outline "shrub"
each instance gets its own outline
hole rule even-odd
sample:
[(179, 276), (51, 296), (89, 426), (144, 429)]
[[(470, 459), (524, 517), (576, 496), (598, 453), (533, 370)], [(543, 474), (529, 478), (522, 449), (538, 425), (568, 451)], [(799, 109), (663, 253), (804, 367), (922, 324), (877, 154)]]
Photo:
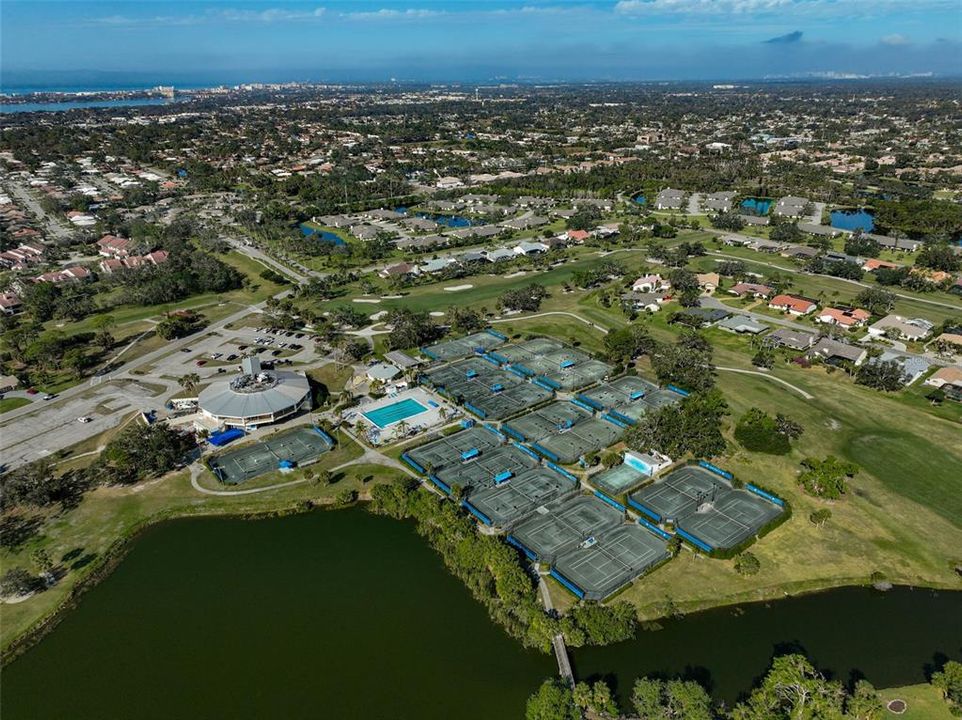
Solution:
[(751, 451), (777, 455), (787, 454), (790, 450), (790, 445), (788, 435), (780, 432), (775, 419), (757, 408), (751, 408), (741, 417), (736, 426), (734, 434), (736, 439), (742, 446)]
[(760, 562), (756, 556), (750, 552), (744, 552), (737, 557), (734, 564), (735, 570), (741, 575), (746, 576), (752, 576), (758, 573), (760, 569)]

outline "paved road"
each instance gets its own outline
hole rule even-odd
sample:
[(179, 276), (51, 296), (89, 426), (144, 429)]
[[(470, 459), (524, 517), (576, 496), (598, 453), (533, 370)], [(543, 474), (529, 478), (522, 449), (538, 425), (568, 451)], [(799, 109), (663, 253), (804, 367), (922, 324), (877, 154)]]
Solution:
[(46, 212), (35, 198), (29, 189), (18, 183), (10, 182), (9, 187), (12, 195), (29, 208), (41, 224), (45, 225), (47, 230), (53, 235), (58, 238), (67, 238), (73, 233), (61, 220)]

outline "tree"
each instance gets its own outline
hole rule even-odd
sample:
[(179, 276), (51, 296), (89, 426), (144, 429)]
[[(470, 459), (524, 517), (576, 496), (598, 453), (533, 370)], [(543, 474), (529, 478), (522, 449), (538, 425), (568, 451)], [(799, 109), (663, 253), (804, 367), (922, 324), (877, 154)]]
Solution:
[(485, 324), (485, 320), (480, 312), (471, 308), (462, 308), (455, 306), (448, 307), (447, 316), (451, 328), (457, 332), (466, 333), (470, 333), (475, 332), (483, 328)]
[(861, 229), (856, 229), (846, 240), (844, 246), (844, 252), (849, 255), (867, 257), (875, 257), (879, 254), (881, 247), (879, 243), (874, 239), (863, 234)]
[(498, 299), (498, 307), (508, 311), (535, 312), (540, 309), (541, 303), (548, 295), (546, 288), (539, 284), (533, 283), (524, 287), (504, 292)]
[(775, 417), (775, 423), (777, 431), (791, 439), (797, 439), (801, 437), (804, 432), (803, 426), (789, 417), (781, 413), (777, 413)]
[(675, 458), (688, 454), (705, 458), (721, 454), (726, 449), (726, 442), (721, 431), (721, 420), (728, 412), (728, 406), (720, 392), (714, 389), (707, 392), (693, 394), (678, 403), (666, 406), (645, 415), (625, 433), (624, 440), (629, 447), (644, 452), (654, 449)]
[(604, 345), (606, 358), (613, 363), (626, 364), (632, 361), (641, 355), (651, 353), (657, 345), (656, 341), (652, 338), (647, 329), (641, 325), (633, 324), (621, 329), (610, 331), (604, 338)]
[(760, 569), (760, 562), (754, 554), (746, 551), (738, 555), (735, 560), (734, 565), (736, 572), (743, 576), (752, 576), (758, 573)]
[(178, 380), (179, 385), (188, 393), (192, 393), (200, 383), (200, 378), (198, 374), (192, 372), (181, 376)]
[(809, 516), (809, 520), (817, 527), (821, 528), (832, 516), (832, 511), (827, 508), (822, 508), (812, 512)]
[(437, 339), (443, 334), (440, 328), (432, 322), (426, 312), (415, 312), (408, 309), (395, 309), (388, 315), (387, 322), (392, 328), (388, 336), (389, 345), (396, 349), (401, 349), (421, 346)]
[(16, 567), (9, 570), (0, 577), (0, 595), (7, 597), (13, 597), (26, 595), (37, 590), (41, 587), (41, 583), (40, 579), (22, 568)]
[(752, 691), (747, 701), (738, 705), (732, 712), (732, 720), (781, 720), (841, 718), (846, 693), (839, 682), (826, 680), (803, 655), (794, 654), (776, 657), (760, 686)]
[(904, 386), (905, 378), (905, 372), (901, 364), (894, 360), (882, 361), (874, 360), (865, 363), (859, 367), (856, 373), (856, 383), (879, 390), (890, 392), (898, 391)]
[(558, 679), (551, 679), (543, 682), (537, 692), (530, 696), (526, 704), (525, 715), (526, 720), (581, 720), (581, 714), (574, 702), (572, 691)]
[(896, 297), (892, 292), (880, 287), (867, 287), (854, 298), (854, 303), (858, 306), (866, 309), (874, 315), (884, 315), (891, 311), (895, 305)]
[[(779, 422), (758, 408), (751, 408), (739, 419), (734, 432), (734, 436), (742, 446), (751, 451), (777, 455), (783, 455), (790, 451), (789, 435), (780, 431)], [(782, 426), (790, 430), (800, 426), (784, 417)], [(786, 421), (792, 424), (787, 426)]]
[(874, 686), (866, 680), (862, 679), (856, 682), (852, 693), (845, 703), (846, 717), (856, 720), (877, 720), (883, 716), (884, 706)]
[(659, 346), (651, 358), (653, 368), (659, 380), (664, 383), (672, 383), (691, 392), (709, 390), (715, 383), (712, 347), (696, 330), (684, 329), (674, 346), (664, 345)]
[(915, 266), (938, 271), (951, 272), (957, 271), (962, 265), (962, 260), (952, 249), (948, 244), (927, 244), (921, 250), (915, 261)]
[(932, 675), (931, 684), (940, 691), (943, 697), (949, 705), (953, 715), (962, 715), (962, 663), (955, 661), (947, 661), (941, 670)]
[(109, 350), (113, 345), (115, 341), (111, 331), (116, 325), (115, 317), (108, 314), (97, 318), (94, 324), (97, 330), (96, 337), (96, 341), (104, 351)]
[(180, 465), (195, 444), (193, 437), (162, 423), (155, 423), (150, 425), (132, 424), (108, 443), (98, 459), (91, 467), (92, 476), (108, 484), (127, 484), (162, 475)]
[(597, 716), (617, 716), (618, 708), (612, 695), (611, 690), (605, 681), (599, 680), (591, 685), (585, 682), (578, 682), (574, 688), (572, 695), (575, 705), (583, 711), (589, 711)]
[(756, 367), (770, 369), (775, 365), (775, 354), (772, 348), (764, 345), (759, 347), (752, 359), (752, 364)]
[(710, 698), (704, 688), (695, 681), (671, 680), (667, 681), (651, 678), (640, 678), (635, 681), (632, 692), (632, 705), (639, 720), (713, 720), (716, 716), (712, 708)]
[(853, 463), (843, 461), (833, 456), (829, 456), (822, 460), (814, 458), (807, 458), (801, 462), (804, 470), (799, 476), (799, 483), (805, 491), (814, 496), (830, 499), (839, 499), (847, 490), (846, 480), (855, 476), (858, 471), (858, 466)]

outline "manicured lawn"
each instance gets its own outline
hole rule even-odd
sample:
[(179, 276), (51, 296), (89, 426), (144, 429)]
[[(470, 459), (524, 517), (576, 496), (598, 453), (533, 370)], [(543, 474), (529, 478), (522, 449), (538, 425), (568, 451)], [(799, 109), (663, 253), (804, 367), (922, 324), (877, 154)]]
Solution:
[(12, 397), (10, 398), (3, 398), (0, 402), (0, 414), (30, 404), (31, 400), (19, 397)]
[(899, 718), (903, 720), (953, 720), (954, 716), (950, 713), (948, 705), (937, 690), (927, 683), (909, 686), (880, 690), (879, 694), (885, 704), (894, 699), (900, 699), (905, 701), (907, 705), (906, 711), (900, 715), (896, 715), (886, 712), (885, 716), (889, 718)]

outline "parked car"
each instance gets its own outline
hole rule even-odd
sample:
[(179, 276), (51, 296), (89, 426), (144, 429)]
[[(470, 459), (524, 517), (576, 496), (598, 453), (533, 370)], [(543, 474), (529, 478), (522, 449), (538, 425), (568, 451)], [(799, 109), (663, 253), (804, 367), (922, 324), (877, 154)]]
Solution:
[(80, 416), (82, 417), (78, 417), (78, 421), (82, 423), (88, 423), (92, 421), (92, 418), (91, 418), (87, 416)]
[(55, 394), (48, 393), (43, 395), (43, 400), (51, 400), (55, 398), (57, 394)]
[(26, 390), (26, 394), (30, 395), (34, 395), (38, 394), (38, 390), (35, 390), (37, 389), (31, 387)]
[(205, 365), (207, 361), (203, 359), (199, 359), (194, 363), (199, 367)]
[(185, 347), (180, 349), (180, 351), (184, 353), (188, 353), (192, 351), (191, 350), (189, 347)]

